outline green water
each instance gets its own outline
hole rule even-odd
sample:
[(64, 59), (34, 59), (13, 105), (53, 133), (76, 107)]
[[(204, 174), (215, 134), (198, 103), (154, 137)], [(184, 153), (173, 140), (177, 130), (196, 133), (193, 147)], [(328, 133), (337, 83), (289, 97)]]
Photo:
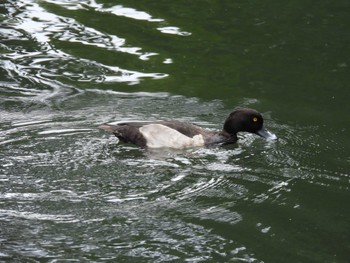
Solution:
[[(0, 260), (11, 262), (291, 262), (349, 262), (350, 254), (350, 172), (350, 103), (349, 41), (350, 1), (331, 1), (147, 1), (9, 0), (0, 2)], [(159, 150), (142, 150), (130, 145), (118, 144), (116, 138), (96, 129), (101, 123), (125, 120), (174, 119), (189, 121), (211, 129), (221, 129), (224, 119), (236, 106), (257, 108), (264, 115), (267, 127), (279, 137), (278, 142), (269, 142), (252, 135), (242, 134), (238, 143), (232, 146), (191, 149), (185, 151)]]

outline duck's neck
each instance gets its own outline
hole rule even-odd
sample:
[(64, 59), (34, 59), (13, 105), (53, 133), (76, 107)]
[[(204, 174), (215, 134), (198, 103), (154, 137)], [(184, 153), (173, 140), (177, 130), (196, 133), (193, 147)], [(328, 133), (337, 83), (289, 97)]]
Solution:
[(210, 136), (206, 138), (206, 143), (207, 145), (224, 143), (224, 144), (228, 144), (235, 143), (237, 140), (237, 136), (235, 135), (230, 134), (224, 131), (220, 132), (216, 132), (214, 136)]
[(225, 142), (228, 143), (235, 143), (238, 139), (237, 135), (235, 132), (234, 134), (226, 132), (224, 129), (221, 133), (220, 131), (220, 135), (224, 137), (225, 138)]

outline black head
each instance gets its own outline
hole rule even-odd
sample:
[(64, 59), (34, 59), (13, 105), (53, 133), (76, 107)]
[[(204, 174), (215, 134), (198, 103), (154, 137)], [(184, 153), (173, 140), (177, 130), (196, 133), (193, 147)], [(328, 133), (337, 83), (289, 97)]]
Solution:
[(272, 139), (278, 138), (273, 134), (264, 129), (263, 121), (264, 122), (262, 115), (254, 109), (243, 108), (233, 111), (225, 121), (224, 126), (224, 131), (234, 136), (239, 132), (245, 132), (254, 133), (262, 137)]

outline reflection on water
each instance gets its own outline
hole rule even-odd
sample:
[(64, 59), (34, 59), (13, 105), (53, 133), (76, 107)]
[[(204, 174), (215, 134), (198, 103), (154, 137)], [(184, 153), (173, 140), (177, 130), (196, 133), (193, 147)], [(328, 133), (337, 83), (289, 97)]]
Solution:
[(83, 1), (66, 0), (66, 1), (62, 0), (62, 1), (57, 0), (51, 1), (50, 0), (46, 2), (58, 5), (61, 7), (67, 8), (69, 10), (89, 9), (93, 9), (94, 11), (110, 13), (119, 16), (121, 16), (138, 20), (142, 20), (150, 22), (161, 22), (165, 19), (158, 18), (154, 18), (146, 12), (137, 10), (133, 8), (127, 7), (120, 5), (116, 5), (111, 7), (105, 8), (103, 4), (100, 4), (93, 0)]
[[(263, 112), (267, 127), (279, 136), (279, 141), (268, 142), (255, 135), (241, 133), (239, 142), (235, 145), (181, 150), (162, 149), (146, 150), (118, 142), (117, 138), (97, 130), (100, 123), (137, 120), (175, 119), (192, 122), (209, 129), (221, 129), (223, 121), (232, 108), (214, 97), (208, 100), (182, 96), (166, 92), (150, 92), (161, 80), (167, 86), (172, 79), (167, 67), (176, 66), (176, 55), (171, 48), (166, 52), (159, 48), (166, 42), (190, 38), (197, 33), (166, 19), (156, 10), (152, 13), (132, 5), (117, 4), (112, 1), (81, 1), (59, 0), (37, 1), (21, 0), (3, 2), (0, 35), (0, 117), (0, 213), (1, 259), (69, 261), (136, 261), (162, 262), (167, 261), (214, 262), (276, 262), (276, 258), (285, 258), (285, 254), (292, 254), (292, 262), (343, 259), (346, 238), (336, 233), (348, 233), (343, 203), (348, 197), (349, 173), (344, 167), (340, 152), (345, 151), (342, 144), (325, 136), (319, 126), (314, 124), (299, 126), (285, 120), (277, 120), (274, 112)], [(261, 99), (249, 95), (236, 101), (240, 106), (263, 108)], [(337, 247), (330, 248), (319, 243), (321, 239), (337, 240)], [(202, 72), (215, 87), (219, 78), (225, 77)], [(194, 65), (192, 76), (200, 74)]]
[[(157, 79), (167, 77), (167, 73), (149, 72), (141, 72), (117, 66), (112, 66), (96, 60), (77, 56), (73, 52), (68, 53), (59, 47), (64, 47), (66, 42), (82, 46), (90, 46), (100, 49), (95, 53), (107, 51), (116, 52), (116, 56), (124, 53), (132, 56), (136, 56), (141, 60), (149, 60), (151, 56), (155, 56), (158, 52), (144, 51), (140, 47), (130, 46), (126, 39), (91, 28), (72, 18), (66, 17), (49, 12), (37, 3), (31, 1), (21, 0), (22, 1), (11, 2), (6, 5), (8, 11), (7, 18), (3, 22), (5, 28), (1, 32), (4, 39), (2, 46), (4, 52), (1, 62), (1, 67), (5, 72), (9, 80), (2, 83), (2, 94), (13, 97), (14, 101), (19, 99), (16, 95), (29, 99), (47, 102), (50, 98), (64, 96), (63, 92), (70, 92), (72, 81), (92, 84), (102, 82), (106, 83), (123, 82), (130, 84), (138, 84), (141, 79), (148, 78)], [(105, 9), (98, 4), (88, 1), (95, 12), (105, 12), (118, 15), (123, 15), (137, 19), (146, 19), (148, 14), (119, 6)], [(79, 1), (75, 2), (69, 1), (51, 1), (52, 6), (46, 6), (54, 9), (56, 5), (73, 10), (86, 9), (86, 5)], [(146, 21), (155, 22), (164, 21), (150, 18)], [(28, 44), (34, 45), (31, 49), (26, 48)], [(23, 45), (17, 45), (20, 40)], [(172, 60), (167, 58), (166, 63)], [(46, 1), (45, 6), (50, 2)]]

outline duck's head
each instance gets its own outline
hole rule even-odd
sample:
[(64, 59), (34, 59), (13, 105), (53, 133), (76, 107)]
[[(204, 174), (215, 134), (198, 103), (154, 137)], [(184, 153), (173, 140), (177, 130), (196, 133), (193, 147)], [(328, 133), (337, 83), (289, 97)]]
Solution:
[(232, 112), (225, 121), (223, 130), (236, 138), (238, 132), (246, 132), (253, 133), (270, 140), (276, 140), (277, 136), (264, 128), (262, 115), (254, 109), (245, 108), (241, 108), (243, 109), (238, 109)]

